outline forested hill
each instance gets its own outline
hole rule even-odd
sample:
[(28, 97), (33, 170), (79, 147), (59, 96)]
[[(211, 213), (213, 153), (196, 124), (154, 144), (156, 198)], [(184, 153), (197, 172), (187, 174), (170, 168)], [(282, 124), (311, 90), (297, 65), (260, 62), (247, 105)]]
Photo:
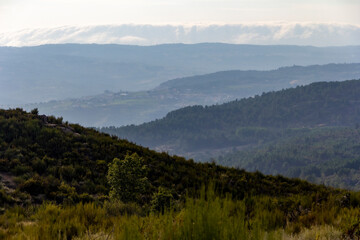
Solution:
[[(333, 190), (320, 186), (316, 186), (300, 180), (293, 180), (280, 177), (265, 176), (260, 173), (248, 173), (242, 170), (218, 166), (214, 164), (201, 164), (186, 160), (180, 157), (172, 157), (164, 153), (159, 153), (87, 128), (63, 122), (61, 118), (50, 117), (39, 115), (35, 109), (29, 114), (20, 109), (14, 110), (0, 110), (0, 200), (1, 206), (17, 203), (22, 204), (33, 202), (40, 203), (45, 200), (52, 200), (58, 202), (75, 203), (80, 201), (103, 200), (108, 198), (109, 186), (106, 176), (108, 172), (108, 164), (115, 161), (114, 157), (124, 162), (130, 161), (130, 168), (121, 168), (133, 172), (141, 171), (145, 174), (146, 188), (140, 190), (134, 187), (129, 194), (141, 194), (137, 201), (143, 204), (149, 203), (152, 195), (160, 187), (168, 189), (175, 198), (185, 197), (187, 193), (191, 195), (195, 190), (212, 181), (219, 191), (231, 193), (234, 198), (242, 198), (246, 195), (255, 195), (286, 196), (300, 193), (304, 195), (321, 191), (328, 192)], [(135, 182), (128, 182), (128, 184), (138, 184)], [(140, 166), (134, 164), (141, 162)]]
[[(164, 153), (158, 153), (98, 132), (65, 122), (60, 118), (39, 115), (35, 109), (30, 114), (16, 108), (16, 110), (0, 110), (0, 239), (34, 239), (192, 239), (284, 239), (288, 236), (307, 236), (310, 228), (318, 235), (319, 229), (332, 239), (340, 239), (340, 235), (347, 239), (355, 239), (359, 232), (358, 218), (360, 198), (358, 193), (330, 188), (280, 176), (266, 176), (258, 172), (250, 173), (232, 168), (221, 167), (215, 164), (201, 164), (178, 157), (172, 157)], [(326, 232), (337, 230), (332, 236)]]
[(360, 190), (360, 129), (351, 127), (325, 127), (321, 128), (310, 129), (290, 138), (285, 138), (275, 142), (258, 148), (232, 152), (218, 158), (216, 162), (225, 166), (231, 166), (243, 168), (249, 171), (260, 171), (264, 173), (273, 175), (280, 174), (289, 177), (294, 177), (304, 179), (317, 183), (356, 190)]
[(309, 84), (314, 82), (327, 81), (334, 81), (352, 79), (360, 77), (360, 64), (354, 63), (352, 64), (333, 64), (319, 65), (282, 67), (274, 70), (262, 71), (257, 71), (253, 70), (245, 71), (236, 70), (230, 71), (225, 71), (202, 75), (170, 80), (161, 84), (157, 89), (175, 89), (178, 91), (191, 91), (217, 94), (219, 91), (240, 96), (240, 92), (245, 97), (273, 90), (280, 90), (280, 89), (293, 86)]
[[(321, 82), (299, 87), (273, 92), (269, 92), (258, 96), (230, 102), (225, 104), (206, 107), (198, 106), (188, 107), (171, 112), (164, 118), (137, 126), (130, 126), (119, 128), (103, 128), (104, 131), (149, 147), (160, 147), (166, 144), (165, 149), (174, 149), (188, 151), (198, 150), (203, 148), (216, 148), (251, 144), (266, 141), (282, 135), (298, 131), (305, 127), (330, 126), (354, 126), (360, 122), (360, 80), (351, 80), (342, 82)], [(279, 129), (289, 129), (284, 131)]]

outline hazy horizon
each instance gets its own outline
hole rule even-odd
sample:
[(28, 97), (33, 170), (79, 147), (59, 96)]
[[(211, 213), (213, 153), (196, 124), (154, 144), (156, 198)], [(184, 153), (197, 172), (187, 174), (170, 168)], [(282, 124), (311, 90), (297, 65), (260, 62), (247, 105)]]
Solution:
[(0, 33), (0, 46), (34, 46), (48, 44), (74, 43), (97, 44), (119, 44), (147, 46), (152, 45), (180, 43), (191, 44), (207, 42), (214, 43), (244, 44), (265, 45), (290, 45), (313, 46), (323, 47), (324, 46), (344, 46), (359, 45), (360, 33), (360, 25), (313, 23), (254, 23), (250, 24), (230, 24), (218, 25), (214, 24), (188, 25), (154, 25), (148, 24), (138, 25), (134, 24), (112, 25), (80, 26), (68, 26), (53, 28), (48, 28), (30, 29), (6, 33)]
[(2, 0), (0, 4), (0, 46), (31, 46), (52, 43), (110, 43), (144, 45), (153, 45), (167, 43), (187, 43), (216, 42), (242, 44), (271, 44), (331, 46), (359, 45), (360, 33), (360, 2), (356, 0), (270, 0), (175, 0), (170, 1), (160, 0), (147, 1), (143, 0), (122, 1), (110, 0), (97, 1), (93, 0), (35, 0), (31, 1), (17, 0)]

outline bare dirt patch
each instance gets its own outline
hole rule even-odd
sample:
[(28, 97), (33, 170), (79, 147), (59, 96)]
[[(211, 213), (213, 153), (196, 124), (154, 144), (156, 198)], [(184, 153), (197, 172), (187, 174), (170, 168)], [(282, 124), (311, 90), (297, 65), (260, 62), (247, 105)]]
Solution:
[(0, 182), (6, 187), (10, 189), (16, 189), (16, 184), (14, 180), (14, 178), (11, 174), (3, 172), (0, 172), (0, 178), (1, 176)]

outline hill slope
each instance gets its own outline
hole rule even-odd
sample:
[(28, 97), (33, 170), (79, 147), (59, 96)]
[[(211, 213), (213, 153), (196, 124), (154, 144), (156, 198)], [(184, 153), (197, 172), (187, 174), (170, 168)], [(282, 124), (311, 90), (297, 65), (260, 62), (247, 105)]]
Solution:
[(130, 126), (119, 128), (103, 128), (104, 131), (149, 147), (194, 158), (200, 161), (208, 161), (214, 157), (221, 165), (241, 167), (251, 171), (258, 170), (271, 174), (282, 174), (292, 177), (299, 177), (319, 183), (355, 189), (359, 189), (358, 176), (359, 176), (358, 161), (360, 154), (357, 149), (360, 142), (357, 127), (360, 122), (360, 107), (359, 103), (360, 79), (341, 82), (322, 82), (275, 92), (265, 93), (259, 96), (208, 107), (199, 106), (183, 108), (168, 114), (165, 118), (137, 126)]
[(199, 106), (187, 107), (171, 112), (164, 118), (137, 126), (128, 126), (120, 128), (102, 128), (102, 131), (117, 135), (143, 145), (153, 147), (175, 144), (179, 150), (192, 150), (210, 147), (234, 146), (244, 144), (248, 144), (261, 139), (271, 138), (284, 128), (294, 128), (315, 127), (320, 125), (335, 126), (353, 126), (360, 121), (360, 94), (360, 80), (339, 82), (325, 82), (315, 83), (305, 86), (287, 89), (282, 91), (265, 93), (260, 96), (252, 97), (223, 104), (206, 107)]
[(333, 81), (349, 79), (355, 79), (360, 77), (360, 64), (329, 64), (327, 65), (316, 65), (304, 67), (299, 66), (285, 67), (276, 70), (264, 71), (226, 71), (171, 80), (150, 91), (130, 92), (118, 92), (116, 93), (107, 91), (103, 94), (77, 99), (71, 99), (59, 101), (54, 101), (26, 106), (26, 109), (30, 110), (36, 107), (42, 113), (54, 115), (59, 115), (73, 122), (77, 122), (89, 126), (118, 126), (132, 124), (139, 124), (165, 116), (169, 112), (185, 106), (196, 105), (208, 105), (217, 104), (255, 95), (270, 91), (307, 84), (320, 81)]
[[(36, 109), (29, 113), (18, 110), (0, 110), (0, 238), (9, 239), (22, 237), (36, 239), (87, 239), (91, 238), (112, 239), (134, 239), (138, 238), (155, 239), (208, 239), (276, 239), (289, 238), (297, 234), (301, 236), (354, 239), (359, 233), (359, 213), (360, 197), (359, 193), (325, 187), (296, 179), (290, 179), (279, 176), (266, 176), (258, 172), (250, 173), (238, 169), (222, 167), (215, 164), (201, 164), (178, 157), (172, 157), (164, 153), (158, 153), (108, 135), (65, 122), (60, 118), (38, 115)], [(130, 194), (142, 194), (134, 201), (127, 201), (109, 196), (109, 185), (129, 190), (125, 186), (136, 184), (128, 167), (137, 168), (138, 156), (142, 157), (144, 163), (138, 167), (146, 171), (146, 177), (140, 180), (148, 181), (146, 187), (141, 192), (136, 188), (130, 188)], [(106, 180), (106, 172), (113, 173), (114, 169), (120, 171), (127, 182), (114, 185), (111, 179)], [(114, 163), (126, 164), (113, 169)]]
[(305, 194), (320, 190), (329, 191), (322, 186), (317, 186), (298, 180), (294, 180), (277, 177), (265, 176), (259, 173), (250, 173), (232, 168), (227, 168), (211, 164), (201, 164), (178, 157), (172, 157), (164, 153), (158, 153), (117, 138), (75, 125), (63, 123), (61, 118), (38, 116), (34, 110), (31, 114), (18, 109), (16, 110), (0, 110), (0, 164), (1, 188), (0, 193), (1, 205), (31, 202), (40, 203), (45, 200), (71, 203), (96, 199), (100, 200), (108, 195), (109, 189), (106, 178), (109, 163), (115, 158), (124, 159), (127, 154), (137, 154), (142, 157), (147, 170), (149, 185), (144, 192), (140, 201), (144, 204), (149, 202), (153, 193), (160, 186), (171, 190), (175, 197), (185, 196), (185, 192), (191, 194), (202, 185), (207, 184), (211, 181), (224, 192), (229, 192), (236, 198), (242, 198), (249, 193), (256, 195), (287, 195), (300, 192)]
[(260, 171), (265, 173), (274, 175), (279, 174), (290, 177), (302, 178), (317, 183), (321, 183), (338, 187), (360, 190), (360, 130), (355, 128), (329, 128), (325, 127), (312, 129), (305, 132), (294, 137), (282, 139), (264, 146), (250, 150), (236, 151), (217, 158), (216, 162), (225, 166), (231, 166), (243, 168), (249, 171)]
[[(342, 80), (355, 78), (360, 75), (360, 64), (352, 63), (354, 64), (332, 64), (320, 65), (300, 66), (282, 67), (275, 70), (261, 71), (257, 71), (253, 70), (249, 71), (244, 71), (236, 70), (219, 72), (197, 76), (183, 78), (167, 81), (161, 84), (157, 89), (175, 89), (179, 91), (190, 91), (215, 94), (219, 92), (237, 94), (239, 96), (244, 95), (244, 97), (250, 96), (261, 93), (288, 87), (299, 85), (305, 85), (313, 82)], [(239, 91), (243, 93), (239, 95)]]

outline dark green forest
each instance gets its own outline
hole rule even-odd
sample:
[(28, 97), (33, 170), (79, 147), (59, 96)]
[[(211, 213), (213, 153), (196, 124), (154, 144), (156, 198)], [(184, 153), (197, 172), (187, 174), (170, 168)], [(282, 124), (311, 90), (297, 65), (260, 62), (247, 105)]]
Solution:
[(273, 175), (280, 174), (285, 176), (305, 179), (317, 183), (358, 190), (360, 189), (360, 129), (347, 127), (323, 127), (310, 130), (294, 137), (281, 139), (277, 142), (268, 144), (264, 146), (249, 150), (237, 151), (219, 157), (216, 162), (222, 165), (239, 167), (252, 171), (258, 170), (264, 173)]
[(215, 161), (219, 164), (226, 166), (242, 168), (248, 171), (258, 171), (273, 175), (280, 174), (290, 177), (301, 178), (315, 183), (358, 190), (360, 186), (359, 177), (359, 164), (360, 154), (359, 150), (360, 98), (360, 80), (350, 80), (342, 82), (321, 82), (275, 92), (264, 93), (260, 96), (238, 100), (224, 104), (206, 107), (198, 106), (188, 107), (171, 112), (165, 118), (136, 126), (129, 126), (120, 128), (108, 127), (100, 130), (152, 148), (165, 150), (171, 153), (194, 157), (197, 161)]
[(360, 79), (341, 82), (320, 82), (274, 92), (270, 92), (255, 96), (219, 105), (186, 107), (169, 113), (164, 118), (136, 126), (132, 125), (119, 128), (111, 127), (101, 128), (101, 131), (124, 138), (142, 145), (154, 148), (163, 145), (174, 146), (177, 150), (190, 151), (213, 148), (229, 147), (264, 142), (280, 137), (297, 134), (307, 128), (312, 128), (322, 126), (354, 126), (360, 123), (360, 94)]

